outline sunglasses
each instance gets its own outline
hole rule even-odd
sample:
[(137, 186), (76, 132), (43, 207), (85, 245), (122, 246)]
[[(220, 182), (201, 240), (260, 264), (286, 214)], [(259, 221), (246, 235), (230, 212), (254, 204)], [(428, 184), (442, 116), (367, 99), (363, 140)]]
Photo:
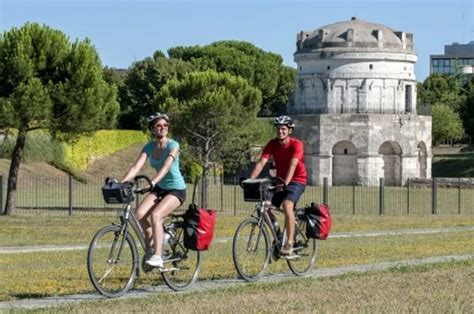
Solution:
[(169, 124), (157, 124), (152, 127), (154, 128), (168, 128), (169, 126)]

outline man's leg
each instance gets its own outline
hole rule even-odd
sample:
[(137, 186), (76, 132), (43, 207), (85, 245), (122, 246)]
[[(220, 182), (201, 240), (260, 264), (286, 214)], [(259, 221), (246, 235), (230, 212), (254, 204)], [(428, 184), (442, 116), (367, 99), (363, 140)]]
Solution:
[(283, 202), (283, 206), (285, 218), (285, 228), (287, 236), (287, 241), (284, 246), (282, 253), (290, 255), (292, 254), (293, 243), (295, 231), (295, 223), (294, 204), (291, 200), (286, 200)]
[(295, 233), (295, 215), (294, 208), (295, 210), (295, 205), (298, 201), (305, 188), (304, 184), (297, 183), (291, 182), (286, 188), (287, 194), (283, 202), (283, 207), (285, 215), (285, 228), (287, 235), (287, 241), (280, 253), (287, 255), (291, 255), (292, 253), (293, 244)]

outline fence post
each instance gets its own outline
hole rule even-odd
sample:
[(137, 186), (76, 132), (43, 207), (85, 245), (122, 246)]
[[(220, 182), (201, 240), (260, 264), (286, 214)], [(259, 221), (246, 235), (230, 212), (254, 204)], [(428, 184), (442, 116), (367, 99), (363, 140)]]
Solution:
[(437, 189), (436, 178), (433, 178), (432, 181), (432, 215), (437, 214)]
[(411, 213), (410, 212), (410, 178), (407, 178), (407, 214)]
[(352, 212), (354, 216), (355, 214), (355, 190), (356, 182), (354, 178), (352, 181)]
[(461, 214), (461, 179), (459, 176), (458, 181), (458, 214)]
[(234, 216), (236, 216), (237, 204), (237, 184), (238, 183), (234, 182), (234, 197), (233, 212)]
[(224, 211), (224, 176), (225, 175), (221, 174), (220, 179), (220, 208), (223, 213)]
[(0, 215), (3, 215), (3, 176), (0, 176)]
[(325, 177), (323, 179), (323, 204), (329, 205), (328, 204), (328, 179), (329, 178)]
[(379, 214), (382, 215), (384, 214), (384, 179), (385, 178), (381, 177), (379, 179)]
[(69, 182), (68, 186), (69, 190), (69, 196), (68, 198), (69, 202), (68, 206), (69, 212), (69, 216), (72, 216), (72, 183), (72, 177), (69, 173)]

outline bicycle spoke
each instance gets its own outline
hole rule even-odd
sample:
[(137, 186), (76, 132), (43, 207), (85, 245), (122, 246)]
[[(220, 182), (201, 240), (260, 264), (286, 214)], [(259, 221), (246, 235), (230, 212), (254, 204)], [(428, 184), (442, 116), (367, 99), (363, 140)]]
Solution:
[(98, 292), (106, 296), (111, 297), (120, 296), (132, 287), (136, 278), (136, 273), (138, 262), (138, 256), (135, 244), (129, 235), (120, 235), (120, 226), (108, 226), (99, 231), (91, 242), (88, 253), (88, 273), (92, 283)]
[(237, 271), (242, 278), (249, 281), (255, 280), (262, 275), (265, 271), (269, 261), (269, 237), (265, 230), (259, 225), (256, 219), (251, 218), (243, 221), (239, 226), (234, 236), (233, 243), (233, 260)]
[(98, 281), (100, 283), (104, 282), (103, 281), (113, 269), (115, 267), (113, 266), (109, 268), (105, 273)]
[(168, 241), (163, 249), (166, 253), (164, 263), (165, 268), (161, 271), (161, 275), (166, 284), (172, 289), (178, 291), (187, 289), (196, 281), (200, 271), (201, 259), (200, 251), (192, 251), (185, 248), (183, 240), (184, 236), (182, 227), (178, 229), (175, 235)]
[(305, 221), (300, 221), (297, 226), (296, 231), (293, 252), (295, 256), (287, 258), (287, 262), (290, 269), (294, 274), (299, 276), (308, 273), (312, 268), (316, 260), (316, 243), (315, 239), (311, 239), (307, 238), (304, 232), (305, 230)]

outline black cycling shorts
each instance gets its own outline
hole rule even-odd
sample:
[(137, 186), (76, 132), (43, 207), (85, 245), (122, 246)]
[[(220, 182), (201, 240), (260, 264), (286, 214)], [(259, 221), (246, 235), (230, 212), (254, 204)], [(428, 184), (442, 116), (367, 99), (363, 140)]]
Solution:
[(184, 202), (186, 198), (186, 189), (173, 189), (169, 190), (160, 188), (157, 184), (155, 186), (151, 192), (158, 196), (159, 201), (167, 195), (172, 195), (176, 197), (180, 202), (181, 206)]

